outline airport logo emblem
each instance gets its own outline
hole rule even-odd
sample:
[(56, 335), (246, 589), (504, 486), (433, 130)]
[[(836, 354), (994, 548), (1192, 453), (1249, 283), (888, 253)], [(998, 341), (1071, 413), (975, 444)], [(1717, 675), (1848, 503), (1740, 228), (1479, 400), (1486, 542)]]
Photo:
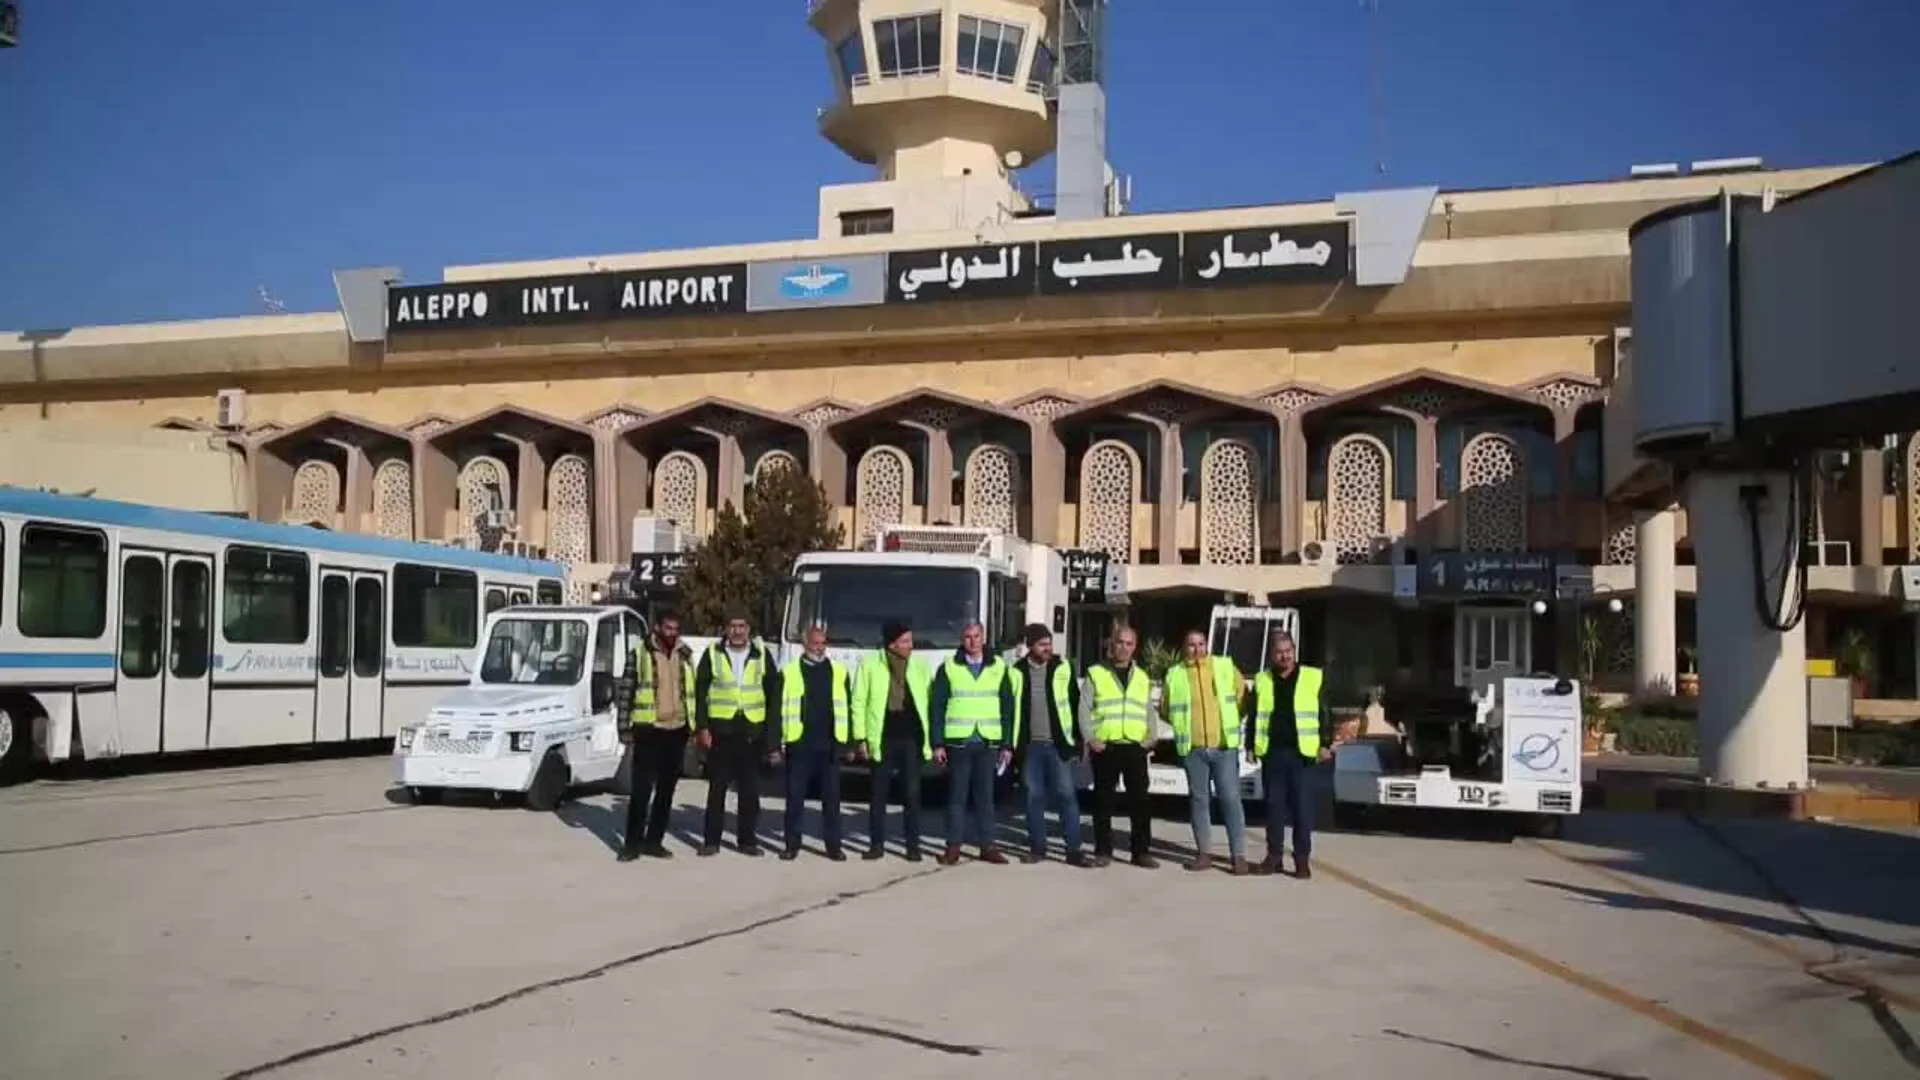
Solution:
[(1536, 733), (1524, 738), (1513, 755), (1514, 760), (1531, 771), (1543, 773), (1552, 771), (1559, 764), (1561, 756), (1560, 739), (1548, 735)]
[(845, 295), (851, 290), (852, 274), (843, 268), (813, 264), (798, 272), (782, 276), (780, 290), (781, 296), (793, 300), (814, 300)]

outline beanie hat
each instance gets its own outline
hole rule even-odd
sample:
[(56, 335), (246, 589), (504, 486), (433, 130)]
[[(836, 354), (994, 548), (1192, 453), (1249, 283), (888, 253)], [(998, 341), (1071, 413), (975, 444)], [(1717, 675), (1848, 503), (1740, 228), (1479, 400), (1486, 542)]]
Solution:
[(889, 646), (903, 636), (911, 632), (910, 626), (904, 621), (894, 620), (883, 623), (881, 647)]
[(1051, 641), (1052, 633), (1046, 625), (1039, 623), (1031, 623), (1024, 628), (1024, 640), (1027, 647), (1031, 648), (1044, 641)]

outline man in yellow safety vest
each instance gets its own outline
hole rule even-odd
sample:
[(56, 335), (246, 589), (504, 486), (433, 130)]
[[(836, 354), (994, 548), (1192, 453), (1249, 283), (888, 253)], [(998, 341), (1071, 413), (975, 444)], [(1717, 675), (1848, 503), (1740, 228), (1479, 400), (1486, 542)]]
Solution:
[(782, 694), (780, 718), (786, 767), (786, 792), (782, 860), (794, 860), (800, 851), (805, 800), (815, 778), (821, 790), (823, 838), (828, 859), (845, 861), (841, 840), (841, 760), (850, 750), (850, 673), (826, 654), (827, 634), (824, 626), (809, 626), (804, 635), (804, 652), (783, 667), (780, 679)]
[(1154, 743), (1150, 676), (1134, 662), (1138, 636), (1132, 627), (1122, 625), (1111, 634), (1107, 659), (1087, 668), (1087, 692), (1082, 695), (1080, 723), (1089, 751), (1093, 775), (1094, 867), (1109, 866), (1113, 855), (1112, 821), (1116, 790), (1124, 779), (1130, 828), (1131, 862), (1137, 866), (1153, 870), (1159, 862), (1151, 853), (1151, 809), (1148, 792), (1150, 750)]
[(644, 854), (659, 858), (672, 857), (663, 843), (683, 762), (692, 710), (693, 653), (679, 638), (679, 619), (665, 611), (655, 616), (651, 635), (633, 643), (626, 676), (618, 689), (625, 719), (619, 738), (628, 745), (629, 795), (626, 826), (617, 860), (629, 862)]
[(752, 856), (763, 854), (757, 834), (760, 797), (759, 768), (761, 761), (778, 762), (773, 713), (780, 703), (779, 678), (764, 647), (752, 639), (750, 623), (743, 611), (727, 617), (723, 637), (702, 654), (695, 671), (695, 725), (699, 747), (707, 752), (706, 767), (708, 791), (701, 856), (719, 853), (728, 787), (737, 787), (736, 842), (741, 853)]
[(870, 862), (884, 858), (885, 814), (894, 775), (900, 776), (902, 789), (905, 859), (918, 863), (922, 858), (920, 818), (922, 767), (932, 756), (929, 728), (932, 673), (926, 662), (914, 654), (913, 630), (905, 622), (893, 621), (883, 625), (881, 649), (865, 658), (855, 685), (852, 715), (854, 737), (870, 761), (869, 847), (862, 857)]
[(1313, 784), (1316, 764), (1330, 756), (1322, 741), (1323, 712), (1321, 698), (1323, 670), (1299, 664), (1295, 640), (1282, 630), (1272, 636), (1268, 668), (1257, 676), (1250, 696), (1252, 719), (1246, 751), (1250, 761), (1260, 762), (1266, 806), (1268, 852), (1261, 872), (1281, 872), (1285, 819), (1292, 820), (1295, 878), (1311, 879)]
[(1231, 659), (1210, 654), (1205, 631), (1190, 630), (1184, 638), (1184, 662), (1166, 673), (1162, 705), (1174, 733), (1177, 753), (1181, 756), (1189, 787), (1191, 827), (1197, 852), (1187, 869), (1204, 872), (1213, 866), (1210, 851), (1211, 813), (1209, 790), (1220, 803), (1228, 837), (1232, 873), (1241, 876), (1249, 872), (1245, 851), (1245, 827), (1240, 785), (1239, 752), (1243, 739), (1239, 705), (1245, 690), (1245, 680)]
[(939, 861), (947, 866), (957, 863), (969, 816), (974, 824), (981, 862), (1004, 865), (1008, 859), (998, 850), (994, 816), (994, 781), (996, 772), (1009, 764), (1015, 713), (1014, 679), (1004, 659), (986, 653), (984, 625), (974, 621), (963, 629), (961, 646), (936, 672), (930, 694), (933, 760), (948, 769), (947, 846)]

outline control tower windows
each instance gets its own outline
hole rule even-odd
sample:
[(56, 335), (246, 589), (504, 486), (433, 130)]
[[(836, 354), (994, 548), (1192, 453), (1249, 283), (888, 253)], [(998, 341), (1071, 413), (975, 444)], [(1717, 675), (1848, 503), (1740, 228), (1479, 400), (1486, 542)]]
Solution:
[(962, 15), (959, 20), (957, 68), (961, 72), (1009, 83), (1015, 82), (1025, 32), (1020, 26)]
[(894, 224), (894, 215), (892, 209), (879, 209), (877, 210), (849, 211), (840, 213), (841, 236), (849, 236), (892, 234)]
[(878, 20), (873, 25), (879, 77), (890, 78), (937, 74), (941, 67), (941, 16), (937, 13)]
[(866, 55), (861, 34), (857, 30), (836, 45), (834, 50), (842, 76), (843, 84), (850, 87), (864, 85), (868, 80)]

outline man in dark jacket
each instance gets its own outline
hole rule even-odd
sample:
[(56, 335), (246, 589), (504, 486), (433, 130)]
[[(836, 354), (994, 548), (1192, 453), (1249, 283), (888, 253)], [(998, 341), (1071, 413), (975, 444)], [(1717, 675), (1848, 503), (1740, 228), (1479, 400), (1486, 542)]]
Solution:
[(1022, 861), (1031, 865), (1044, 860), (1046, 852), (1046, 810), (1052, 801), (1061, 821), (1067, 864), (1084, 867), (1074, 764), (1079, 754), (1076, 733), (1080, 688), (1070, 662), (1054, 654), (1052, 633), (1044, 624), (1034, 623), (1025, 628), (1026, 655), (1014, 668), (1016, 701), (1013, 744), (1021, 756), (1021, 779), (1024, 785), (1028, 851)]
[(948, 866), (958, 862), (968, 816), (976, 830), (981, 862), (1006, 864), (1006, 857), (999, 852), (995, 830), (993, 792), (996, 770), (1004, 769), (1010, 760), (1015, 711), (1014, 680), (1005, 661), (986, 652), (984, 627), (976, 621), (963, 628), (961, 647), (936, 671), (930, 693), (931, 733), (935, 763), (948, 768), (948, 843), (939, 861)]
[(708, 791), (701, 856), (713, 856), (720, 850), (727, 790), (731, 785), (738, 788), (736, 838), (740, 852), (754, 857), (762, 854), (757, 831), (760, 798), (759, 769), (762, 761), (777, 762), (778, 709), (781, 702), (779, 675), (764, 647), (752, 639), (750, 622), (742, 611), (727, 617), (723, 638), (703, 652), (695, 671), (695, 725), (699, 747), (707, 752), (706, 766)]

